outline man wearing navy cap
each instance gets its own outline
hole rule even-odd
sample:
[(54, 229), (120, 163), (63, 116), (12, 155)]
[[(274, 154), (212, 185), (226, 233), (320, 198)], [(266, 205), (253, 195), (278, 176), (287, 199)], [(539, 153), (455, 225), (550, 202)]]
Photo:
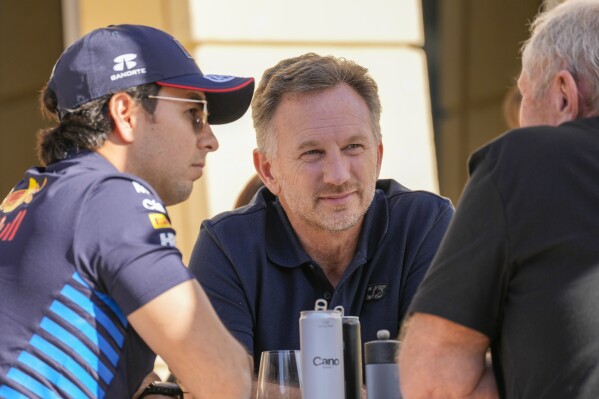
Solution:
[(201, 177), (207, 154), (219, 148), (210, 126), (232, 122), (245, 114), (253, 95), (254, 79), (202, 74), (191, 56), (171, 35), (147, 26), (121, 25), (95, 30), (69, 47), (58, 59), (46, 88), (42, 91), (42, 110), (59, 124), (38, 134), (39, 157), (43, 166), (29, 169), (0, 206), (0, 398), (56, 397), (130, 398), (138, 391), (144, 378), (152, 369), (156, 353), (161, 355), (195, 398), (241, 398), (249, 396), (250, 370), (245, 352), (218, 319), (201, 287), (182, 263), (166, 207), (189, 198), (194, 181)]

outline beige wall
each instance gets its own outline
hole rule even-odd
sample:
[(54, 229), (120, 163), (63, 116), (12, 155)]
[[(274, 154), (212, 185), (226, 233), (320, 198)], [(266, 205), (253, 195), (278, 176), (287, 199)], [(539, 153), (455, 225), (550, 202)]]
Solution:
[(502, 103), (507, 89), (514, 84), (520, 69), (519, 46), (528, 37), (527, 22), (535, 15), (541, 4), (542, 0), (457, 0), (441, 1), (440, 40), (440, 87), (442, 115), (438, 129), (439, 177), (441, 192), (457, 203), (467, 176), (467, 159), (471, 152), (507, 129), (507, 125), (503, 116)]
[(15, 183), (22, 178), (25, 169), (37, 163), (35, 147), (35, 135), (38, 129), (50, 123), (41, 119), (38, 104), (38, 93), (49, 77), (53, 65), (62, 50), (62, 32), (60, 8), (60, 0), (50, 0), (44, 1), (26, 0), (14, 1), (0, 0), (0, 202)]

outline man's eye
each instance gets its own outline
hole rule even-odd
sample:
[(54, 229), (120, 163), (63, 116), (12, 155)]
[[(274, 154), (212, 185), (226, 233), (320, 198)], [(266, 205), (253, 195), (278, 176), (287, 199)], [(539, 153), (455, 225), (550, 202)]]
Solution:
[(188, 111), (191, 117), (193, 126), (195, 130), (199, 131), (203, 129), (203, 117), (201, 109), (193, 108)]
[(303, 156), (304, 155), (307, 155), (318, 154), (321, 152), (318, 150), (311, 150), (304, 152)]
[(346, 149), (349, 153), (354, 154), (362, 152), (364, 148), (364, 146), (360, 144), (351, 144), (347, 146)]
[(308, 162), (317, 160), (318, 159), (322, 156), (323, 152), (319, 150), (310, 150), (301, 154), (300, 159), (301, 159)]

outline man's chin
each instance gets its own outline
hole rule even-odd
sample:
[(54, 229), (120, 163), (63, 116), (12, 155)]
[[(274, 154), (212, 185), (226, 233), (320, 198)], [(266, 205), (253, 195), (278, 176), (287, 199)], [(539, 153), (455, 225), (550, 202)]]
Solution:
[(323, 217), (318, 219), (318, 224), (324, 229), (331, 232), (342, 232), (350, 229), (356, 225), (361, 219), (361, 218), (354, 215), (349, 215), (343, 216), (339, 215), (335, 215), (335, 217)]
[(172, 206), (180, 203), (185, 201), (190, 197), (192, 192), (193, 186), (191, 183), (189, 186), (184, 187), (180, 187), (175, 191), (164, 197), (160, 196), (166, 206)]

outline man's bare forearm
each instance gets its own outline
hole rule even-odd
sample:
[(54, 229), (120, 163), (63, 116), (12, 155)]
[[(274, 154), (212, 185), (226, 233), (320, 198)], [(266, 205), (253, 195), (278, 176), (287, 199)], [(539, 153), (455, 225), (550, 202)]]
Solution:
[(436, 316), (416, 313), (411, 319), (404, 338), (398, 359), (402, 394), (405, 399), (432, 399), (436, 398), (453, 399), (496, 399), (498, 395), (494, 375), (485, 355), (489, 344), (488, 338), (481, 333)]

